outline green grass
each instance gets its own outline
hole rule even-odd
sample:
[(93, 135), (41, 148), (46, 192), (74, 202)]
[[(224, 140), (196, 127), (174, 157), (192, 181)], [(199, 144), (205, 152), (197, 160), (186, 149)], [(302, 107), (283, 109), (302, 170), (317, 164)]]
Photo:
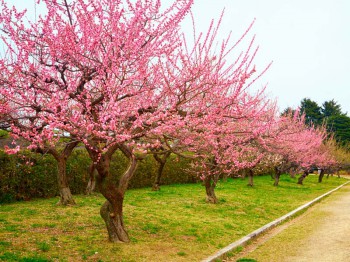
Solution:
[(42, 251), (45, 252), (49, 251), (50, 249), (50, 244), (49, 244), (46, 242), (41, 242), (37, 243), (38, 248)]
[(255, 178), (255, 187), (247, 187), (247, 180), (237, 179), (218, 184), (216, 194), (220, 200), (218, 205), (206, 204), (205, 199), (205, 191), (203, 186), (195, 184), (162, 186), (161, 191), (152, 191), (148, 188), (128, 191), (125, 198), (124, 210), (125, 222), (132, 243), (124, 244), (108, 243), (105, 226), (99, 215), (99, 209), (104, 200), (100, 195), (84, 196), (75, 196), (78, 205), (73, 207), (56, 206), (57, 199), (43, 199), (27, 202), (0, 205), (0, 261), (164, 261), (199, 261), (254, 230), (339, 185), (347, 181), (341, 178), (331, 177), (318, 184), (316, 176), (310, 176), (305, 179), (303, 186), (297, 185), (296, 180), (283, 175), (279, 187), (272, 187), (273, 182), (269, 176)]

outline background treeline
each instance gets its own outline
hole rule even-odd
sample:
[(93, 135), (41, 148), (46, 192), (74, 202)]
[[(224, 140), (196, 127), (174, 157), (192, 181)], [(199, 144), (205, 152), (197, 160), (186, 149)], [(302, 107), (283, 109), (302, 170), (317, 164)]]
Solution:
[[(301, 100), (299, 108), (301, 114), (305, 113), (305, 120), (306, 124), (310, 125), (319, 126), (324, 125), (329, 133), (334, 135), (334, 137), (338, 143), (340, 145), (350, 150), (350, 118), (347, 114), (347, 112), (343, 112), (340, 105), (333, 99), (323, 102), (321, 106), (316, 102), (309, 98), (305, 98)], [(293, 110), (290, 108), (286, 108), (282, 114), (286, 114), (288, 111)]]
[[(20, 200), (27, 200), (37, 197), (53, 197), (59, 195), (57, 180), (57, 164), (55, 160), (52, 156), (47, 154), (43, 155), (34, 153), (29, 151), (23, 151), (14, 155), (9, 155), (0, 149), (0, 203), (9, 202)], [(70, 188), (73, 194), (80, 194), (85, 193), (89, 178), (89, 169), (91, 162), (85, 149), (76, 149), (72, 154), (67, 163), (67, 172)], [(190, 160), (171, 155), (165, 165), (162, 176), (162, 184), (185, 183), (192, 183), (197, 181), (195, 176), (186, 171), (190, 164)], [(130, 181), (129, 188), (136, 188), (152, 186), (158, 169), (158, 164), (151, 154), (139, 163), (137, 170), (134, 176)], [(113, 157), (111, 165), (111, 169), (114, 174), (122, 174), (127, 167), (128, 161), (119, 151)], [(120, 178), (115, 177), (116, 181)]]

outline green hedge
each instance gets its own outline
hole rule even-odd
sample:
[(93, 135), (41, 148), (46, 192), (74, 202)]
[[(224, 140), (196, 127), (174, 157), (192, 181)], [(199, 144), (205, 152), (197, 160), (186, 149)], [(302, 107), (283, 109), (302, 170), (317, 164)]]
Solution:
[[(26, 151), (20, 153), (15, 155), (8, 155), (0, 149), (0, 203), (16, 201), (17, 200), (26, 200), (38, 197), (52, 197), (58, 195), (57, 178), (57, 168), (55, 159), (50, 155), (41, 155)], [(88, 169), (91, 162), (85, 150), (77, 149), (72, 154), (68, 160), (67, 165), (67, 174), (71, 190), (73, 194), (81, 194), (85, 192), (86, 186), (89, 178)], [(167, 162), (163, 171), (162, 184), (183, 183), (188, 183), (195, 182), (196, 178), (184, 171), (189, 165), (189, 160), (180, 158), (172, 154)], [(139, 163), (136, 173), (130, 182), (129, 188), (151, 187), (157, 173), (158, 163), (154, 160), (153, 156), (148, 156)], [(116, 180), (119, 179), (118, 175), (122, 174), (126, 168), (128, 163), (126, 158), (118, 151), (113, 157), (111, 165), (111, 170), (112, 174), (116, 174)]]
[[(190, 161), (191, 160), (187, 159), (181, 158), (175, 155), (171, 155), (167, 161), (163, 170), (161, 182), (163, 184), (168, 184), (193, 183), (197, 181), (196, 177), (186, 172), (186, 169), (189, 169)], [(152, 185), (158, 170), (158, 164), (153, 157), (154, 156), (149, 155), (143, 160), (139, 164), (134, 176), (130, 182), (129, 188), (134, 188), (147, 187)]]

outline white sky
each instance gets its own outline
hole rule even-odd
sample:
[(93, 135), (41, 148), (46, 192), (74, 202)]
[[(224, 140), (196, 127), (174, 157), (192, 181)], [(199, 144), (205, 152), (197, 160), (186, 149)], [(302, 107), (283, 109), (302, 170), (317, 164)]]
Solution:
[[(317, 102), (321, 106), (323, 102), (333, 99), (341, 105), (343, 110), (350, 113), (350, 0), (196, 0), (192, 10), (195, 18), (197, 31), (206, 31), (212, 17), (218, 19), (224, 7), (225, 14), (219, 37), (224, 38), (231, 30), (233, 34), (233, 40), (237, 40), (255, 17), (256, 21), (251, 33), (256, 35), (256, 42), (260, 47), (258, 56), (256, 60), (257, 69), (262, 70), (271, 60), (274, 64), (258, 83), (258, 88), (268, 83), (267, 92), (272, 99), (276, 98), (281, 111), (288, 106), (297, 107), (303, 98), (307, 97)], [(28, 8), (33, 14), (34, 0), (6, 0), (10, 4), (14, 4), (21, 8)], [(168, 3), (172, 0), (164, 0), (163, 3)], [(188, 23), (184, 23), (184, 27), (188, 27)]]
[(303, 98), (307, 97), (317, 102), (321, 106), (323, 102), (333, 99), (341, 105), (343, 110), (350, 115), (350, 0), (196, 0), (193, 10), (197, 26), (205, 29), (211, 17), (218, 18), (223, 8), (225, 7), (225, 14), (222, 30), (223, 36), (231, 30), (236, 39), (240, 36), (255, 17), (256, 21), (252, 31), (257, 37), (256, 42), (260, 46), (259, 53), (256, 61), (257, 69), (263, 69), (268, 62), (273, 61), (273, 65), (261, 80), (260, 85), (268, 83), (267, 90), (271, 98), (276, 97), (281, 111), (288, 106), (297, 107)]

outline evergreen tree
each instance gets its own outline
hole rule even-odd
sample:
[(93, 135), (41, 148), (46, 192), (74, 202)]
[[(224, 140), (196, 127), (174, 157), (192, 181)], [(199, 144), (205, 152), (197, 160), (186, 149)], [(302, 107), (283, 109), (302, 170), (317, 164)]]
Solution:
[(321, 112), (321, 107), (316, 103), (318, 102), (312, 101), (312, 100), (308, 98), (304, 98), (301, 102), (300, 106), (300, 110), (301, 114), (305, 113), (305, 120), (308, 125), (313, 125), (318, 126), (316, 125), (321, 125), (323, 120), (323, 116)]
[(344, 114), (338, 114), (340, 115), (334, 115), (330, 116), (327, 120), (326, 125), (328, 132), (332, 132), (334, 135), (337, 142), (344, 146), (345, 145), (350, 143), (350, 117), (349, 117)]
[(296, 110), (290, 107), (285, 108), (282, 112), (281, 115), (282, 116), (286, 116), (290, 114), (294, 115), (294, 114)]
[(323, 118), (327, 118), (333, 116), (341, 115), (345, 115), (346, 114), (342, 113), (341, 107), (333, 98), (332, 100), (326, 101), (322, 104), (321, 112), (323, 116)]
[(347, 115), (342, 112), (341, 107), (333, 98), (332, 100), (326, 101), (322, 104), (321, 110), (328, 132), (333, 133), (335, 138), (339, 144), (343, 145), (349, 144), (350, 140), (350, 119)]
[[(305, 120), (307, 124), (312, 125), (319, 126), (325, 124), (327, 131), (331, 134), (333, 134), (338, 143), (344, 146), (350, 146), (350, 117), (343, 113), (341, 107), (334, 99), (324, 102), (321, 107), (314, 101), (308, 98), (304, 98), (300, 104), (300, 114), (305, 113)], [(285, 114), (289, 109), (287, 107), (281, 114)]]

